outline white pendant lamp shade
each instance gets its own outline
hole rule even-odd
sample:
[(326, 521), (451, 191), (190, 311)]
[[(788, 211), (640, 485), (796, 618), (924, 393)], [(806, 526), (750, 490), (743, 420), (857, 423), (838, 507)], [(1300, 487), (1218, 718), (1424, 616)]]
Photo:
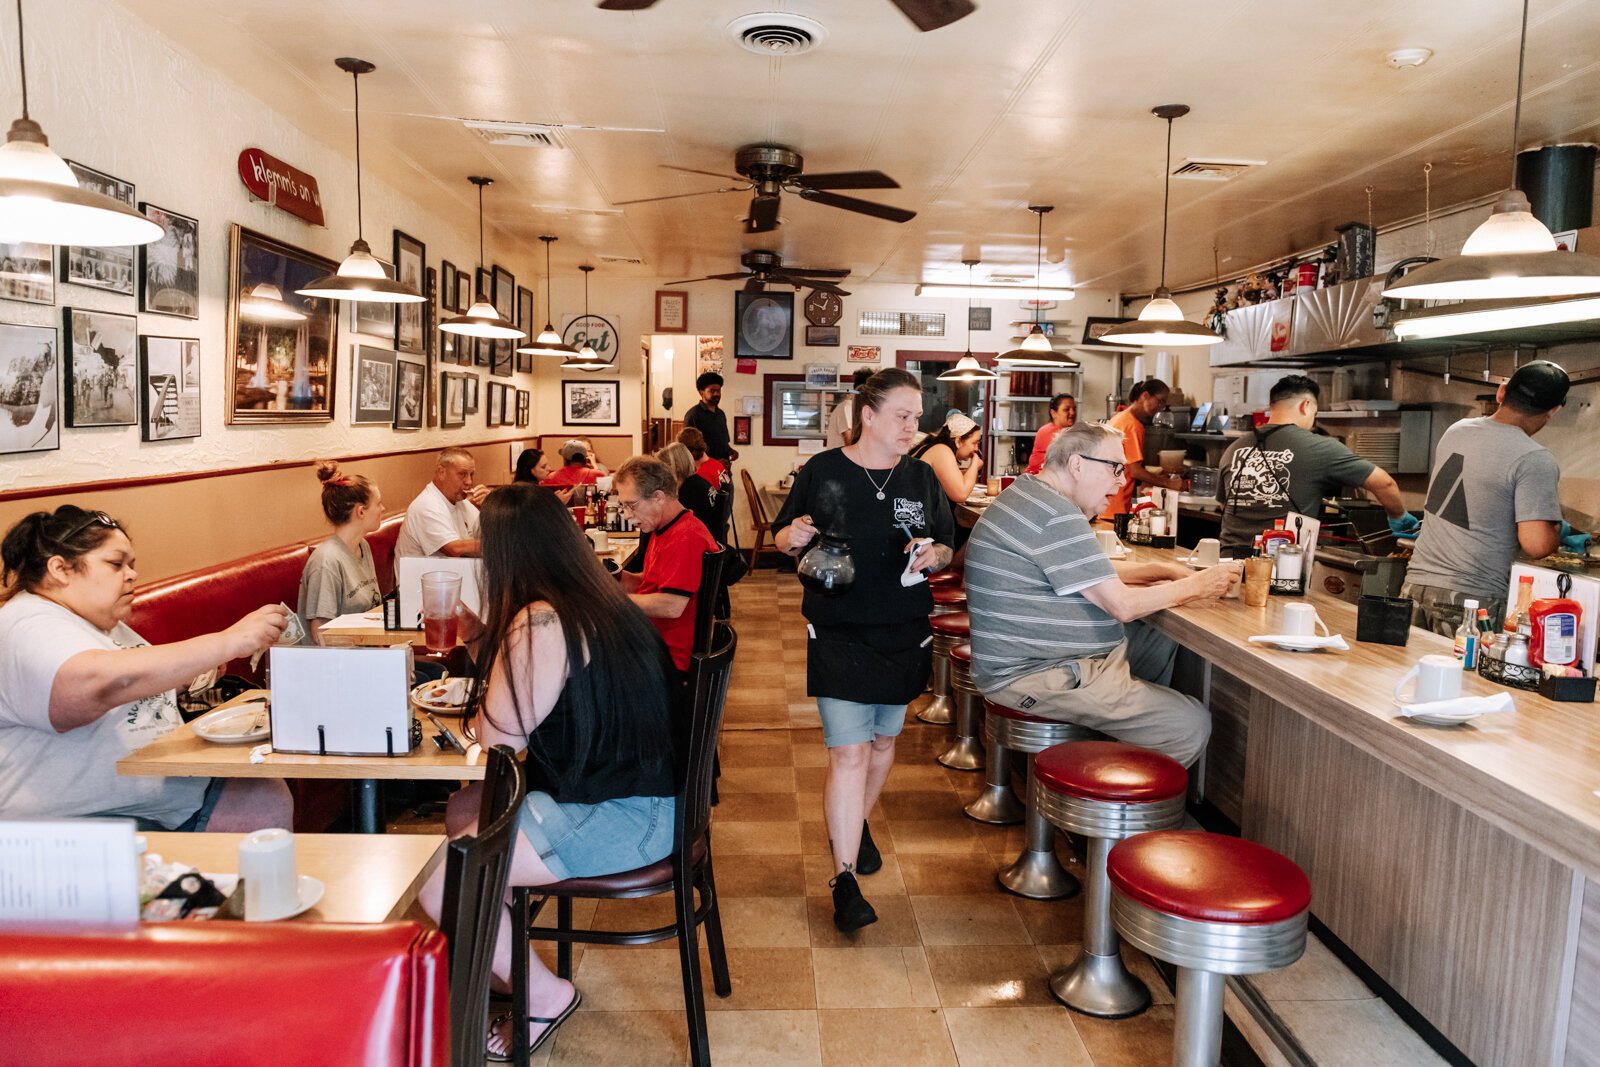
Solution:
[(1044, 215), (1054, 209), (1049, 205), (1030, 205), (1028, 210), (1037, 215), (1036, 262), (1035, 289), (1034, 295), (1035, 321), (1018, 348), (1001, 353), (997, 361), (1010, 366), (1069, 368), (1077, 365), (1056, 353), (1049, 337), (1045, 332), (1038, 318), (1047, 291), (1042, 287), (1042, 250), (1043, 246), (1042, 227)]
[(1053, 351), (1050, 340), (1039, 323), (1035, 323), (1019, 346), (1020, 350), (1034, 353), (1047, 354)]
[(239, 313), (242, 318), (255, 321), (285, 322), (306, 320), (308, 315), (287, 302), (279, 288), (271, 283), (260, 283), (250, 289), (239, 301)]
[[(525, 333), (501, 315), (481, 290), (466, 312), (444, 320), (439, 325), (440, 330), (457, 335), (496, 340), (516, 340), (525, 337)], [(491, 177), (471, 176), (467, 179), (478, 188), (480, 244), (479, 268), (485, 262), (483, 237), (484, 233), (483, 196), (485, 187), (492, 183)]]
[[(600, 355), (587, 340), (571, 358), (566, 359), (561, 366), (562, 370), (596, 371), (611, 368), (611, 362)], [(588, 276), (595, 268), (591, 265), (582, 265), (579, 269), (584, 273), (584, 317), (587, 321), (589, 308), (588, 295)]]
[(957, 362), (953, 368), (938, 375), (938, 380), (971, 382), (996, 380), (998, 376), (997, 372), (983, 367), (969, 351)]
[(546, 283), (547, 322), (536, 338), (531, 343), (519, 347), (516, 351), (538, 356), (559, 357), (564, 360), (563, 369), (567, 369), (566, 363), (575, 360), (580, 353), (576, 347), (566, 344), (553, 326), (553, 305), (551, 299), (551, 246), (558, 238), (552, 235), (541, 235), (539, 239), (545, 244), (547, 262)]

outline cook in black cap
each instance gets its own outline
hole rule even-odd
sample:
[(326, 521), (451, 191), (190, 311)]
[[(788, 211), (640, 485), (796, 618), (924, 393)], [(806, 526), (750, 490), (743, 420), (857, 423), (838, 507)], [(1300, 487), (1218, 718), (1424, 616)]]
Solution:
[(1590, 536), (1572, 531), (1563, 520), (1558, 495), (1560, 467), (1549, 450), (1531, 440), (1563, 406), (1571, 383), (1564, 369), (1553, 362), (1538, 360), (1521, 366), (1497, 392), (1498, 410), (1492, 416), (1464, 419), (1446, 429), (1435, 452), (1422, 527), (1407, 575), (1406, 595), (1415, 601), (1414, 623), (1449, 636), (1461, 623), (1463, 600), (1473, 598), (1495, 619), (1505, 618), (1511, 565), (1518, 552), (1537, 560), (1564, 546), (1582, 552)]

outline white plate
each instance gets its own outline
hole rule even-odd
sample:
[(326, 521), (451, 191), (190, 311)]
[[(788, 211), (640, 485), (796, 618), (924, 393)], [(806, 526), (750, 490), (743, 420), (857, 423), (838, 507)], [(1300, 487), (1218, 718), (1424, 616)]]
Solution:
[(420, 683), (412, 688), (411, 697), (414, 707), (442, 714), (461, 714), (471, 695), (473, 679), (457, 677)]
[(1435, 726), (1446, 727), (1463, 725), (1472, 721), (1479, 717), (1479, 713), (1468, 713), (1463, 715), (1446, 715), (1440, 716), (1419, 714), (1401, 717), (1406, 721), (1422, 723)]
[(242, 744), (259, 742), (270, 738), (269, 702), (264, 697), (215, 709), (192, 721), (195, 735), (210, 742), (220, 744)]
[(255, 921), (280, 921), (293, 918), (316, 906), (324, 896), (325, 886), (321, 881), (311, 876), (302, 874), (298, 876), (298, 900), (295, 908), (286, 914), (269, 919), (259, 919)]
[[(1205, 569), (1208, 565), (1200, 562), (1197, 556), (1192, 555), (1175, 557), (1178, 562), (1196, 570)], [(1234, 562), (1231, 557), (1220, 557), (1218, 564)]]

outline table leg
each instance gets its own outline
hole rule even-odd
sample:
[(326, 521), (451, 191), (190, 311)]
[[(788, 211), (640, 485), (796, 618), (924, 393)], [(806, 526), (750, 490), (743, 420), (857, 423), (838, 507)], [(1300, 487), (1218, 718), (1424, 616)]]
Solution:
[(357, 806), (356, 816), (358, 832), (369, 834), (383, 833), (384, 828), (379, 817), (378, 782), (374, 779), (361, 779), (356, 782)]

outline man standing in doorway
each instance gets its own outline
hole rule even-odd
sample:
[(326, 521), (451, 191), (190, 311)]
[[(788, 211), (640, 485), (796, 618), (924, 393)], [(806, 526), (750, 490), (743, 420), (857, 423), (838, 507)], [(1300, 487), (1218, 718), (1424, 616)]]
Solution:
[(1062, 393), (1053, 397), (1050, 403), (1049, 421), (1036, 432), (1032, 450), (1026, 470), (1026, 474), (1037, 475), (1042, 469), (1049, 445), (1059, 431), (1072, 427), (1077, 422), (1078, 404), (1071, 394)]
[(730, 469), (732, 461), (738, 459), (738, 452), (730, 447), (730, 440), (726, 414), (720, 410), (720, 401), (724, 380), (720, 374), (708, 371), (698, 376), (695, 385), (701, 401), (685, 413), (683, 424), (698, 429), (706, 439), (708, 455)]
[(1116, 515), (1131, 512), (1136, 483), (1172, 489), (1181, 488), (1181, 479), (1160, 474), (1151, 474), (1146, 470), (1144, 451), (1145, 427), (1158, 413), (1166, 408), (1170, 389), (1161, 379), (1150, 378), (1131, 386), (1127, 405), (1105, 424), (1123, 435), (1126, 479), (1112, 496), (1101, 518), (1109, 521)]

